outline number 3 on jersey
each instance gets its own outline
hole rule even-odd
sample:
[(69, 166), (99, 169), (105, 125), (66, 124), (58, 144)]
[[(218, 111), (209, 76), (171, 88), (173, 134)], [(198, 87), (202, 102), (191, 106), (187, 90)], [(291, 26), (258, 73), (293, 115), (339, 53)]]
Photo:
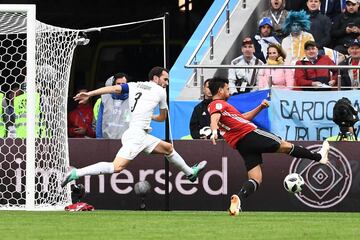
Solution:
[(133, 106), (132, 106), (130, 110), (132, 111), (130, 112), (133, 112), (136, 106), (139, 99), (142, 95), (142, 93), (141, 92), (137, 92), (135, 95), (135, 100), (134, 98), (135, 102)]

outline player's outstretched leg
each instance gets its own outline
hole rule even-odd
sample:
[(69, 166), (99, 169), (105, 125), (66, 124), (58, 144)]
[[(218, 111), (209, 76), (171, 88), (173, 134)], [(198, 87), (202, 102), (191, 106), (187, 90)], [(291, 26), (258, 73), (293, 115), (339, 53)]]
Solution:
[(328, 155), (330, 148), (329, 142), (325, 140), (323, 143), (322, 147), (319, 152), (313, 152), (303, 147), (294, 145), (288, 142), (282, 142), (279, 150), (282, 152), (282, 148), (285, 149), (289, 146), (286, 145), (289, 145), (290, 150), (288, 154), (294, 157), (301, 158), (305, 158), (313, 160), (318, 162), (322, 164), (327, 164), (328, 162)]
[(234, 216), (238, 215), (241, 210), (241, 201), (239, 197), (237, 197), (239, 196), (235, 194), (231, 196), (231, 203), (229, 209), (228, 208), (229, 214), (230, 216)]
[(66, 172), (64, 177), (61, 183), (61, 187), (64, 187), (65, 186), (70, 182), (74, 180), (77, 180), (78, 178), (76, 174), (76, 169), (74, 167), (70, 167), (68, 171)]
[(326, 140), (325, 140), (322, 145), (322, 147), (318, 153), (321, 155), (321, 159), (320, 159), (319, 163), (326, 164), (328, 163), (328, 155), (330, 148), (329, 142)]
[(172, 149), (172, 151), (170, 154), (166, 155), (165, 156), (169, 162), (173, 164), (176, 168), (183, 172), (187, 177), (189, 181), (193, 182), (197, 179), (199, 174), (205, 167), (207, 163), (207, 161), (203, 161), (199, 163), (194, 165), (193, 167), (189, 167), (186, 163), (184, 159), (174, 150), (176, 149)]
[(193, 166), (192, 167), (193, 172), (192, 174), (187, 176), (188, 180), (192, 182), (195, 182), (198, 177), (199, 173), (206, 167), (207, 163), (207, 161), (201, 161), (201, 162), (196, 164)]
[[(87, 175), (111, 174), (115, 172), (114, 163), (112, 162), (101, 162), (82, 168), (78, 169), (71, 167), (69, 169), (65, 174), (63, 181), (61, 183), (61, 187), (63, 187), (73, 180), (77, 180), (80, 177)], [(117, 172), (120, 172), (121, 169), (117, 169)]]

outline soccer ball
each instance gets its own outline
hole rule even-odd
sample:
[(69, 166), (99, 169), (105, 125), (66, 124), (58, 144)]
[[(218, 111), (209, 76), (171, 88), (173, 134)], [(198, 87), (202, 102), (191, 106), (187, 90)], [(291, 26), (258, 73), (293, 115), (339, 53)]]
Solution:
[(284, 184), (284, 188), (290, 193), (297, 193), (301, 191), (305, 183), (304, 180), (301, 175), (300, 175), (296, 173), (291, 173), (285, 177), (283, 184)]
[(199, 131), (200, 136), (206, 136), (207, 138), (211, 136), (210, 135), (212, 134), (211, 128), (208, 126), (206, 126), (201, 129)]
[(144, 196), (150, 192), (151, 188), (151, 186), (149, 182), (145, 180), (146, 181), (141, 181), (135, 184), (134, 189), (136, 194), (139, 195)]

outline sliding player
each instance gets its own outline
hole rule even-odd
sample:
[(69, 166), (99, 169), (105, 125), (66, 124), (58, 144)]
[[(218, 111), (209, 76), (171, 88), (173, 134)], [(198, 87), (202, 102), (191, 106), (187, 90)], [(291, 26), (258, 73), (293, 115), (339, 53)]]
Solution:
[[(166, 101), (166, 93), (165, 89), (168, 85), (169, 77), (168, 70), (160, 67), (154, 67), (149, 73), (149, 82), (133, 82), (120, 85), (107, 86), (89, 92), (77, 94), (74, 99), (80, 103), (85, 102), (92, 96), (111, 93), (122, 94), (126, 93), (129, 95), (130, 121), (129, 127), (124, 133), (122, 137), (122, 146), (118, 152), (113, 162), (101, 162), (79, 169), (72, 168), (66, 173), (61, 185), (63, 187), (71, 181), (86, 175), (94, 175), (118, 173), (125, 169), (134, 158), (141, 152), (157, 154), (164, 154), (168, 161), (175, 165), (175, 167), (184, 172), (188, 179), (193, 182), (197, 179), (199, 172), (205, 168), (207, 162), (203, 161), (190, 167), (186, 164), (184, 160), (175, 150), (172, 144), (159, 139), (149, 134), (151, 130), (150, 124), (152, 120), (162, 122), (167, 118), (168, 108)], [(159, 105), (160, 109), (160, 115), (153, 115), (154, 109)]]

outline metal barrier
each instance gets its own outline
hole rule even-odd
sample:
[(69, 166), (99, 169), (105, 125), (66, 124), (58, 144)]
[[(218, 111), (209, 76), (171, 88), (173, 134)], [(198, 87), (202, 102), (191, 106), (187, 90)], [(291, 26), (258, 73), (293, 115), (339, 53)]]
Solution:
[[(352, 65), (271, 65), (271, 67), (268, 65), (240, 66), (242, 65), (204, 65), (188, 64), (184, 66), (187, 68), (200, 69), (200, 79), (203, 79), (204, 77), (202, 74), (203, 69), (336, 69), (340, 73), (340, 69), (360, 69), (359, 65), (354, 66)], [(342, 75), (338, 74), (337, 79), (337, 86), (330, 86), (327, 88), (338, 89), (338, 90), (345, 89), (360, 89), (360, 86), (354, 87), (341, 87), (341, 76)], [(314, 86), (288, 86), (294, 88), (305, 88), (314, 89)], [(257, 89), (257, 86), (248, 86), (244, 88)], [(202, 93), (202, 87), (200, 90), (200, 96)]]

